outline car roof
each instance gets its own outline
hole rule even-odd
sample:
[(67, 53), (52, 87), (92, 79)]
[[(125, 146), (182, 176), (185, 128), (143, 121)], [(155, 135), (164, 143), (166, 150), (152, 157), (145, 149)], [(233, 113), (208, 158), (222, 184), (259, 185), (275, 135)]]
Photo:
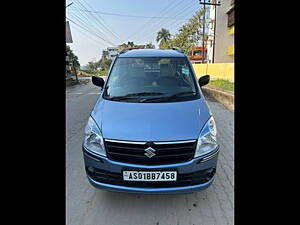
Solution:
[(133, 49), (135, 50), (130, 50), (124, 53), (119, 54), (118, 58), (119, 57), (121, 58), (130, 57), (185, 57), (185, 54), (180, 52), (176, 50), (171, 50), (153, 49)]

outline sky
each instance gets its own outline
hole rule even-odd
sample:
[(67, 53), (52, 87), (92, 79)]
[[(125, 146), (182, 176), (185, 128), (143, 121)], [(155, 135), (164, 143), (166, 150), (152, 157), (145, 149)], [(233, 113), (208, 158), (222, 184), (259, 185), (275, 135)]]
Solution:
[(100, 59), (104, 49), (132, 41), (136, 44), (145, 44), (151, 42), (158, 48), (156, 37), (157, 33), (162, 27), (168, 29), (172, 35), (178, 32), (178, 28), (188, 21), (188, 20), (195, 12), (201, 8), (198, 0), (107, 0), (66, 0), (66, 5), (74, 3), (66, 8), (66, 20), (69, 21), (72, 35), (73, 43), (67, 43), (78, 57), (81, 66), (85, 66), (88, 62)]

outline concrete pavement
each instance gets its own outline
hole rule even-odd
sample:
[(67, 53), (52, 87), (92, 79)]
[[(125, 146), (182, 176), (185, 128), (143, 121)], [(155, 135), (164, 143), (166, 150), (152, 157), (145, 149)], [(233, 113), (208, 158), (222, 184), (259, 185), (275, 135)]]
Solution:
[(233, 138), (234, 134), (233, 127), (233, 112), (227, 109), (219, 103), (214, 101), (208, 101), (210, 108), (214, 115), (218, 130), (218, 138), (220, 145), (220, 151), (216, 177), (212, 185), (206, 190), (202, 192), (186, 195), (140, 195), (134, 194), (112, 193), (96, 189), (90, 185), (86, 177), (81, 147), (83, 136), (83, 131), (90, 113), (99, 95), (100, 89), (89, 82), (88, 84), (69, 87), (66, 90), (66, 102), (67, 106), (66, 125), (67, 132), (66, 137), (67, 141), (66, 160), (66, 216), (68, 225), (180, 225), (229, 225), (233, 224), (233, 193), (234, 165)]

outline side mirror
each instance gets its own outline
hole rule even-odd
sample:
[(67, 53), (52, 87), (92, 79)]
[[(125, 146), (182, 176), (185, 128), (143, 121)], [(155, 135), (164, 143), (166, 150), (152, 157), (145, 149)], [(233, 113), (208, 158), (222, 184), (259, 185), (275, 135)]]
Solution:
[(209, 75), (205, 75), (201, 77), (200, 77), (198, 82), (199, 82), (200, 87), (201, 87), (208, 84), (210, 80), (210, 76)]
[(104, 82), (103, 78), (95, 76), (92, 76), (92, 83), (96, 86), (98, 86), (102, 88), (103, 87), (105, 82)]

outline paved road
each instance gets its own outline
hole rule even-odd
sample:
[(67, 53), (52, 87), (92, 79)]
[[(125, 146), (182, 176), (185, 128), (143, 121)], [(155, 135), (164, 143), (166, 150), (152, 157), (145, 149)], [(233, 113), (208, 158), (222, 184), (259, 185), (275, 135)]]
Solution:
[(208, 101), (209, 106), (214, 114), (218, 129), (218, 138), (220, 145), (220, 150), (219, 159), (215, 181), (209, 188), (202, 192), (185, 195), (140, 195), (134, 194), (112, 193), (96, 189), (89, 184), (85, 174), (83, 158), (81, 150), (81, 146), (83, 138), (83, 130), (92, 109), (99, 95), (99, 89), (90, 83), (83, 85), (70, 87), (66, 89), (67, 105), (67, 126), (66, 177), (67, 181), (66, 185), (67, 197), (67, 224), (70, 225), (179, 225), (222, 225), (233, 224), (233, 182), (234, 178), (233, 169), (234, 163), (233, 158), (233, 112), (227, 109), (222, 105), (213, 101)]

